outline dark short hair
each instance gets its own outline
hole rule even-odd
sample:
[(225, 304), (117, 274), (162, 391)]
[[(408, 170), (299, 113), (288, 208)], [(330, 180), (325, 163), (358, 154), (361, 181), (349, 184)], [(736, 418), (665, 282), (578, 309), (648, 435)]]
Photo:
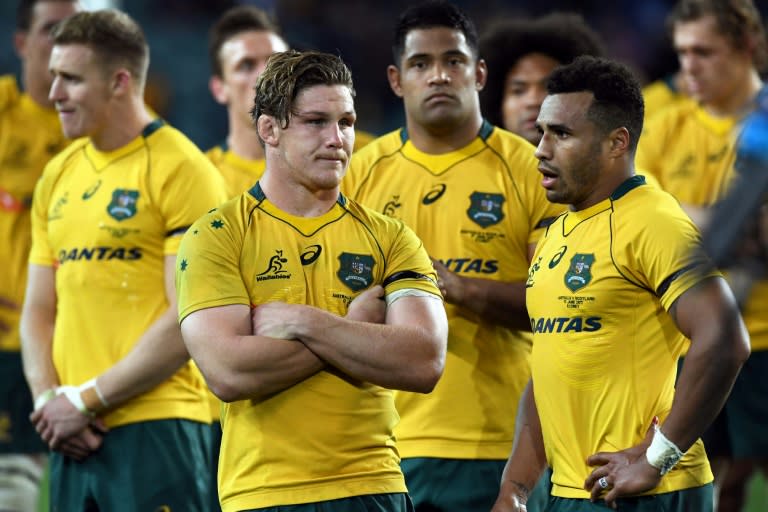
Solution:
[(635, 151), (643, 127), (644, 105), (640, 83), (627, 66), (608, 59), (589, 56), (579, 56), (572, 63), (555, 68), (547, 83), (547, 90), (549, 95), (579, 92), (591, 92), (594, 98), (587, 112), (587, 118), (593, 122), (601, 132), (606, 133), (624, 126), (630, 134), (630, 150)]
[(19, 0), (16, 11), (16, 30), (26, 31), (29, 30), (32, 24), (33, 11), (36, 4), (47, 2), (58, 2), (77, 3), (79, 0)]
[(568, 12), (557, 12), (534, 19), (513, 18), (501, 21), (492, 26), (480, 41), (480, 55), (486, 61), (488, 69), (488, 78), (480, 97), (483, 114), (491, 123), (499, 126), (503, 125), (501, 111), (507, 74), (521, 58), (534, 53), (542, 54), (551, 58), (560, 64), (567, 64), (580, 55), (602, 56), (604, 52), (603, 44), (598, 34), (592, 30), (580, 14)]
[(90, 12), (84, 11), (75, 14), (59, 23), (53, 31), (52, 36), (55, 45), (81, 44), (89, 47), (106, 69), (113, 69), (120, 66), (127, 68), (139, 83), (144, 84), (149, 63), (149, 49), (143, 32), (138, 23), (125, 13), (114, 9), (106, 9)]
[(708, 15), (712, 15), (715, 19), (717, 27), (721, 34), (729, 40), (734, 49), (753, 48), (753, 60), (756, 70), (765, 71), (768, 66), (768, 46), (765, 29), (759, 11), (751, 0), (680, 0), (675, 6), (667, 18), (667, 26), (670, 34), (674, 34), (674, 28), (676, 24), (698, 20)]
[(459, 31), (463, 33), (467, 43), (473, 53), (474, 58), (478, 58), (478, 35), (476, 27), (470, 18), (456, 6), (445, 0), (430, 0), (414, 5), (402, 12), (396, 25), (392, 53), (395, 65), (399, 66), (404, 50), (406, 36), (413, 30), (445, 27)]
[(213, 75), (222, 76), (222, 68), (219, 54), (222, 46), (231, 38), (242, 32), (253, 31), (261, 31), (270, 32), (282, 37), (278, 26), (265, 11), (254, 6), (246, 5), (240, 5), (227, 10), (216, 22), (209, 31), (209, 42), (208, 51), (210, 64)]
[(290, 117), (294, 112), (294, 103), (301, 90), (318, 85), (342, 85), (348, 87), (354, 97), (354, 90), (351, 72), (339, 56), (315, 51), (301, 52), (294, 50), (272, 54), (269, 59), (265, 68), (258, 80), (255, 89), (254, 105), (250, 113), (255, 124), (262, 114), (275, 117), (283, 128), (289, 125)]

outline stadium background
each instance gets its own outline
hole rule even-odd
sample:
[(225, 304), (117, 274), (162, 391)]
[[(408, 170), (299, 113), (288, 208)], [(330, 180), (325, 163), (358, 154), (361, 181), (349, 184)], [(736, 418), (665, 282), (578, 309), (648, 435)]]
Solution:
[[(146, 33), (151, 49), (150, 77), (147, 98), (148, 103), (167, 120), (185, 133), (204, 150), (220, 142), (226, 136), (226, 114), (224, 109), (213, 101), (207, 87), (210, 70), (207, 55), (207, 32), (210, 25), (226, 9), (238, 3), (250, 3), (266, 10), (274, 15), (290, 45), (298, 49), (315, 49), (339, 54), (352, 69), (357, 93), (358, 128), (379, 135), (401, 126), (403, 119), (401, 102), (391, 93), (386, 80), (385, 67), (391, 63), (390, 48), (393, 27), (400, 11), (411, 2), (403, 0), (262, 0), (237, 2), (232, 0), (84, 0), (89, 9), (110, 6), (119, 7), (139, 21)], [(633, 67), (644, 84), (675, 70), (676, 60), (667, 35), (664, 20), (675, 0), (615, 0), (582, 0), (576, 4), (569, 0), (453, 0), (473, 17), (481, 34), (497, 20), (515, 16), (538, 16), (558, 9), (579, 12), (603, 38), (609, 56), (623, 61)], [(5, 34), (5, 44), (0, 45), (0, 74), (19, 73), (19, 64), (12, 47), (16, 0), (3, 0), (0, 4), (0, 33)], [(761, 476), (751, 482), (748, 512), (765, 512), (768, 508), (768, 490)], [(768, 16), (768, 0), (754, 0), (766, 20)]]

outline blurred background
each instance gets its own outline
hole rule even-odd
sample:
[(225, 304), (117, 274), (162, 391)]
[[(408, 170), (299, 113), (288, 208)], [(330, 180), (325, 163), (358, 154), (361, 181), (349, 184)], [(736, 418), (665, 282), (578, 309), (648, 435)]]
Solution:
[[(187, 135), (204, 150), (223, 141), (227, 132), (225, 108), (214, 102), (208, 89), (210, 71), (207, 54), (208, 29), (222, 12), (239, 3), (248, 3), (264, 9), (276, 19), (288, 43), (296, 49), (315, 49), (340, 55), (352, 70), (357, 92), (358, 128), (379, 135), (401, 126), (403, 122), (402, 105), (389, 88), (386, 78), (386, 67), (392, 62), (390, 51), (392, 32), (398, 15), (410, 2), (402, 0), (255, 0), (238, 2), (234, 0), (84, 0), (87, 8), (118, 7), (133, 16), (144, 28), (151, 50), (150, 74), (146, 99), (156, 112)], [(475, 22), (481, 35), (494, 23), (505, 18), (522, 16), (536, 17), (558, 9), (579, 12), (603, 39), (609, 56), (630, 65), (644, 84), (674, 71), (678, 65), (665, 28), (665, 18), (674, 0), (532, 0), (455, 0)], [(0, 74), (19, 73), (19, 64), (12, 47), (16, 5), (16, 0), (1, 0), (0, 5), (0, 34), (4, 34), (4, 42), (0, 46)], [(750, 485), (748, 512), (765, 512), (768, 508), (768, 492), (762, 477), (754, 477)], [(764, 22), (768, 17), (768, 0), (755, 0), (763, 15)]]
[[(399, 13), (409, 2), (402, 0), (256, 0), (239, 2), (232, 0), (85, 0), (89, 8), (112, 6), (122, 9), (138, 20), (145, 30), (151, 49), (151, 62), (147, 101), (160, 114), (204, 149), (222, 141), (226, 133), (226, 110), (213, 101), (207, 87), (210, 71), (207, 58), (207, 35), (210, 25), (226, 9), (238, 3), (250, 3), (268, 11), (277, 20), (289, 44), (298, 49), (315, 49), (339, 54), (352, 69), (357, 91), (358, 128), (379, 135), (401, 125), (403, 118), (401, 103), (390, 90), (386, 80), (386, 66), (391, 63), (390, 50), (393, 28)], [(621, 0), (610, 2), (603, 0), (583, 0), (577, 4), (571, 1), (551, 0), (455, 0), (475, 21), (481, 35), (494, 22), (506, 17), (543, 15), (556, 9), (578, 11), (604, 39), (610, 56), (621, 60), (633, 67), (644, 84), (676, 69), (676, 63), (665, 28), (664, 19), (675, 0)], [(0, 74), (18, 72), (19, 66), (12, 47), (16, 0), (3, 0), (0, 4), (0, 33), (6, 34), (4, 43), (0, 47)], [(765, 18), (768, 0), (757, 0)]]

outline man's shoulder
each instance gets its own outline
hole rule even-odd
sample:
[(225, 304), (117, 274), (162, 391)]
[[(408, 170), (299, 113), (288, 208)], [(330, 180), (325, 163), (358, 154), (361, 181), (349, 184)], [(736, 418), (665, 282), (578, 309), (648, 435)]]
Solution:
[(696, 116), (705, 111), (698, 103), (691, 99), (685, 99), (669, 105), (661, 110), (650, 118), (646, 124), (644, 132), (663, 130), (664, 128), (673, 129), (679, 129), (681, 125), (696, 122)]
[(156, 121), (157, 127), (148, 131), (143, 134), (151, 151), (150, 159), (160, 167), (170, 171), (177, 168), (192, 169), (197, 169), (207, 172), (213, 171), (218, 175), (218, 171), (212, 161), (201, 151), (197, 145), (178, 129), (161, 121)]
[(210, 160), (216, 165), (223, 160), (225, 153), (224, 148), (219, 144), (211, 147), (204, 152), (205, 156)]
[(147, 141), (148, 145), (154, 149), (164, 150), (179, 156), (187, 155), (196, 157), (200, 155), (204, 156), (201, 150), (186, 135), (176, 128), (159, 119), (157, 119), (145, 128), (143, 135)]
[(394, 229), (399, 230), (403, 224), (401, 220), (388, 216), (360, 203), (357, 200), (344, 196), (346, 202), (345, 206), (348, 212), (359, 221), (374, 231), (381, 230)]
[[(196, 237), (201, 234), (211, 236), (212, 235), (218, 235), (231, 234), (233, 229), (242, 231), (239, 227), (246, 225), (248, 213), (255, 203), (252, 197), (246, 192), (225, 201), (209, 210), (196, 219), (185, 236), (192, 236)], [(205, 235), (201, 238), (206, 239)]]
[(535, 156), (536, 147), (527, 140), (516, 134), (499, 127), (493, 127), (493, 131), (485, 138), (485, 142), (488, 147), (496, 156), (503, 166), (520, 179), (526, 180), (532, 178), (538, 183), (538, 174), (535, 172), (538, 164), (538, 161)]
[(21, 91), (19, 89), (15, 76), (11, 75), (2, 75), (0, 78), (0, 112), (2, 112), (14, 105), (18, 103), (22, 95)]
[(647, 229), (651, 232), (671, 228), (680, 220), (685, 221), (686, 225), (690, 223), (680, 204), (674, 196), (659, 187), (647, 183), (633, 189), (617, 200), (613, 202), (614, 222), (617, 226), (617, 234), (625, 234), (642, 229)]
[(352, 159), (352, 163), (361, 162), (372, 163), (385, 156), (390, 155), (396, 152), (403, 146), (404, 142), (401, 136), (402, 129), (397, 129), (374, 139), (370, 141), (364, 146), (353, 153)]
[(86, 136), (73, 140), (62, 150), (50, 159), (45, 168), (44, 175), (54, 175), (60, 173), (71, 164), (79, 162), (81, 158), (86, 158), (82, 150), (89, 144), (89, 140)]

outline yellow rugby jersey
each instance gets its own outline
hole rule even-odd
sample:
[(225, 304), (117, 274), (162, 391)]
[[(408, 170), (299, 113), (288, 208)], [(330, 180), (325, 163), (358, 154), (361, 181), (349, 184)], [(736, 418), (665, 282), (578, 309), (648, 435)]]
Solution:
[[(636, 163), (638, 168), (656, 176), (663, 189), (669, 192), (682, 203), (707, 208), (725, 194), (733, 176), (733, 166), (735, 158), (735, 140), (741, 128), (740, 120), (733, 118), (714, 118), (695, 102), (689, 101), (667, 110), (649, 123), (640, 140)], [(768, 281), (760, 280), (755, 285), (746, 304), (743, 317), (750, 335), (752, 350), (768, 350), (768, 298)]]
[[(462, 149), (442, 155), (425, 154), (414, 147), (404, 129), (385, 135), (353, 155), (348, 173), (342, 184), (349, 195), (369, 207), (403, 221), (417, 232), (429, 253), (459, 275), (501, 281), (522, 281), (526, 278), (528, 245), (536, 241), (542, 227), (563, 210), (563, 206), (550, 204), (546, 199), (532, 145), (521, 138), (485, 122), (476, 139)], [(398, 392), (395, 399), (402, 419), (396, 430), (398, 448), (403, 458), (424, 457), (506, 460), (511, 449), (518, 400), (529, 377), (530, 334), (485, 322), (475, 314), (446, 303), (449, 325), (449, 337), (445, 372), (430, 395)]]
[(265, 159), (250, 160), (243, 158), (231, 151), (226, 143), (208, 149), (206, 155), (219, 170), (227, 185), (227, 192), (228, 198), (234, 197), (250, 189), (256, 183), (263, 173), (265, 168)]
[[(207, 158), (181, 133), (157, 120), (149, 125), (139, 137), (113, 152), (100, 152), (86, 139), (78, 139), (50, 162), (36, 188), (33, 206), (33, 240), (30, 263), (55, 267), (57, 311), (53, 343), (53, 359), (61, 384), (77, 385), (105, 371), (126, 355), (148, 328), (168, 307), (164, 285), (164, 256), (175, 254), (184, 231), (201, 215), (225, 199), (223, 181)], [(113, 426), (155, 419), (178, 418), (210, 422), (202, 375), (188, 362), (182, 369), (156, 388), (127, 402), (105, 417), (107, 424)]]
[[(196, 310), (232, 304), (257, 305), (273, 301), (310, 305), (344, 316), (351, 300), (372, 285), (383, 284), (387, 294), (403, 289), (418, 289), (439, 296), (434, 269), (419, 239), (403, 224), (366, 209), (341, 195), (332, 209), (321, 217), (300, 218), (281, 211), (267, 200), (258, 183), (249, 192), (234, 199), (200, 219), (184, 237), (176, 266), (180, 321)], [(375, 493), (406, 492), (392, 430), (398, 419), (391, 391), (369, 383), (340, 378), (336, 372), (323, 371), (263, 401), (242, 400), (224, 405), (222, 418), (223, 436), (219, 468), (219, 494), (224, 512), (291, 504), (300, 504)]]
[(730, 173), (724, 171), (733, 151), (738, 128), (736, 118), (717, 118), (709, 114), (694, 101), (686, 101), (665, 110), (647, 123), (639, 142), (636, 158), (636, 168), (656, 177), (662, 188), (677, 198), (681, 203), (704, 207), (711, 206), (721, 195), (727, 187)]
[[(265, 159), (250, 160), (242, 158), (229, 148), (225, 142), (208, 150), (205, 154), (218, 169), (225, 181), (227, 188), (227, 199), (232, 198), (241, 194), (253, 187), (265, 170)], [(212, 418), (218, 421), (221, 413), (221, 402), (209, 389), (208, 396)]]
[(13, 76), (0, 76), (0, 261), (4, 270), (0, 273), (0, 296), (16, 303), (18, 308), (15, 312), (0, 306), (0, 322), (10, 326), (10, 331), (0, 331), (0, 351), (20, 351), (19, 324), (27, 277), (27, 261), (31, 244), (31, 227), (30, 212), (34, 187), (47, 162), (68, 144), (62, 133), (56, 110), (41, 107), (25, 93), (21, 93)]
[(354, 152), (360, 149), (376, 139), (376, 135), (368, 132), (355, 129), (355, 135)]
[(688, 97), (677, 90), (674, 84), (674, 75), (670, 75), (652, 82), (643, 87), (642, 91), (645, 107), (645, 120), (648, 121), (656, 114), (671, 106), (676, 105), (685, 101), (692, 101)]
[[(672, 406), (677, 361), (686, 341), (667, 312), (677, 298), (702, 279), (703, 261), (695, 259), (693, 249), (699, 242), (698, 232), (672, 196), (646, 183), (640, 175), (624, 182), (609, 198), (583, 211), (563, 213), (548, 229), (537, 247), (527, 282), (527, 305), (533, 332), (532, 375), (548, 463), (553, 469), (553, 495), (568, 498), (589, 498), (582, 485), (592, 470), (585, 462), (588, 456), (599, 451), (619, 451), (641, 442), (656, 415), (664, 422)], [(701, 440), (697, 440), (681, 461), (651, 493), (663, 493), (703, 485), (713, 479)]]

